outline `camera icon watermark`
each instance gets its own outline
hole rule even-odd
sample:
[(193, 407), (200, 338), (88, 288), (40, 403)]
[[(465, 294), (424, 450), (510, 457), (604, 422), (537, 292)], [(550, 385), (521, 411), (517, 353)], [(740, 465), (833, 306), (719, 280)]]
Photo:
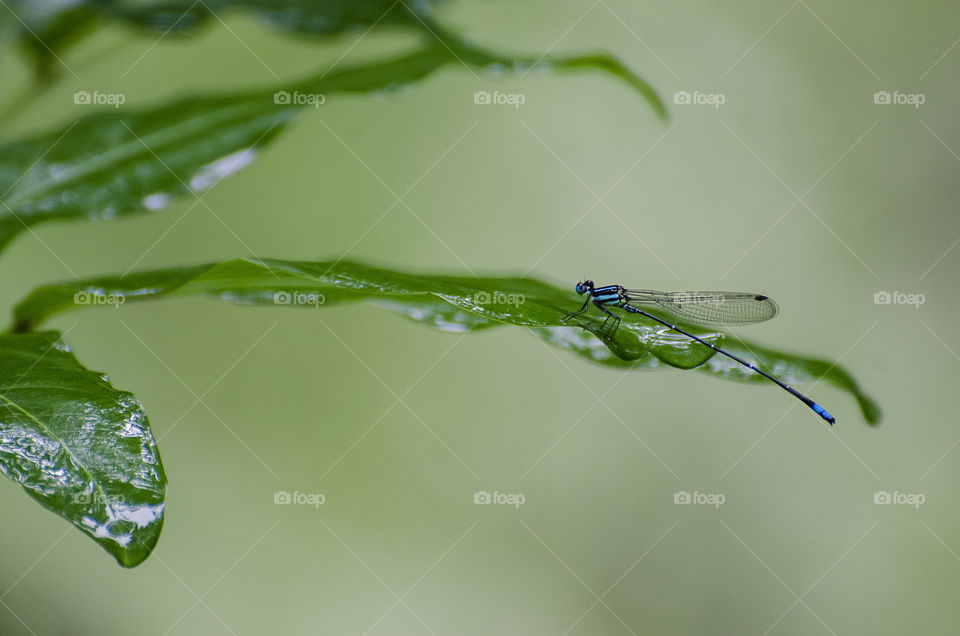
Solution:
[(521, 493), (501, 493), (497, 491), (492, 492), (484, 491), (476, 491), (473, 496), (473, 503), (479, 505), (510, 505), (517, 509), (525, 503), (526, 499), (525, 495)]
[(524, 94), (516, 93), (502, 93), (498, 91), (491, 93), (487, 91), (479, 91), (473, 94), (474, 104), (481, 105), (510, 105), (517, 109), (526, 102), (526, 98)]
[(878, 491), (873, 495), (874, 504), (881, 505), (907, 505), (915, 507), (916, 510), (925, 503), (926, 499), (925, 495), (921, 493), (901, 493), (898, 491), (891, 492), (883, 491)]
[(98, 91), (83, 91), (78, 91), (73, 94), (73, 103), (79, 105), (109, 105), (118, 108), (126, 102), (126, 96), (122, 93), (102, 93)]
[(282, 105), (300, 105), (304, 106), (309, 105), (317, 108), (325, 103), (325, 95), (321, 93), (302, 93), (298, 91), (289, 92), (284, 90), (279, 90), (274, 93), (273, 99), (275, 104)]
[(273, 294), (273, 303), (279, 305), (311, 305), (319, 308), (326, 300), (324, 295), (316, 292), (293, 292), (281, 291)]
[(925, 295), (921, 293), (906, 293), (897, 291), (891, 292), (883, 291), (879, 291), (874, 294), (874, 304), (881, 305), (912, 305), (916, 308), (925, 303)]
[(912, 106), (917, 109), (926, 102), (925, 94), (921, 93), (902, 93), (898, 91), (888, 92), (890, 91), (879, 91), (874, 93), (873, 98), (874, 105), (907, 105)]
[(673, 94), (673, 103), (679, 105), (704, 105), (713, 106), (716, 110), (725, 103), (726, 99), (725, 94), (721, 93), (703, 93), (699, 91), (679, 91)]
[(125, 303), (125, 296), (122, 294), (107, 294), (100, 292), (83, 290), (74, 293), (74, 304), (81, 305), (112, 305), (116, 308)]
[(279, 491), (273, 494), (274, 505), (311, 505), (317, 508), (326, 502), (326, 498), (324, 494), (320, 493), (301, 493), (297, 491), (291, 493), (287, 491)]
[(523, 294), (509, 293), (498, 291), (488, 291), (480, 290), (475, 293), (472, 298), (474, 303), (481, 306), (502, 304), (511, 305), (515, 307), (525, 303), (525, 297)]
[(673, 500), (675, 505), (710, 505), (717, 509), (725, 503), (725, 495), (721, 493), (701, 493), (695, 490), (693, 493), (686, 491), (676, 491), (673, 496)]

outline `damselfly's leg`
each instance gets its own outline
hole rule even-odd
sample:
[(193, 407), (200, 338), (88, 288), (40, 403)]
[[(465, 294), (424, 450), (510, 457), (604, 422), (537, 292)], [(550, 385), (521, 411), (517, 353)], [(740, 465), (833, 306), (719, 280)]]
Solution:
[(605, 330), (610, 319), (607, 315), (604, 320), (601, 324), (598, 330), (598, 335), (602, 338), (604, 338), (603, 334)]
[(582, 314), (586, 311), (590, 301), (589, 297), (585, 302), (581, 309), (575, 312), (571, 312), (565, 315), (561, 320), (561, 321), (565, 322), (576, 316)]
[(611, 313), (613, 321), (610, 327), (607, 332), (606, 339), (611, 339), (619, 327), (621, 321), (620, 317), (617, 316)]
[[(615, 333), (619, 326), (621, 319), (616, 315), (610, 311), (604, 306), (597, 302), (593, 302), (597, 307), (607, 315), (599, 330), (599, 334), (602, 339), (610, 339)], [(609, 322), (610, 328), (606, 329)], [(613, 322), (610, 322), (611, 318)]]

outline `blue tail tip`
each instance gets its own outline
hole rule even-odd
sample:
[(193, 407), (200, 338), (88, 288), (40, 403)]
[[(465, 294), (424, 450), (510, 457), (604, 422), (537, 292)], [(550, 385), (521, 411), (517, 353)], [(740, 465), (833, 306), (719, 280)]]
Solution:
[(813, 406), (813, 410), (831, 425), (835, 424), (835, 419), (828, 411), (818, 404), (814, 402)]

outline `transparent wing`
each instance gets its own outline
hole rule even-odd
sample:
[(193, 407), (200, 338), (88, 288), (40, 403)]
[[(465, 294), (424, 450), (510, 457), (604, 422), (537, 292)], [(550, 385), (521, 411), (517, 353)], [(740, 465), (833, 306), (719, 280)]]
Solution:
[(626, 290), (630, 305), (657, 307), (685, 321), (706, 326), (725, 325), (746, 325), (769, 320), (778, 314), (778, 305), (771, 299), (762, 295), (738, 292), (698, 291), (672, 292), (662, 292), (650, 290)]

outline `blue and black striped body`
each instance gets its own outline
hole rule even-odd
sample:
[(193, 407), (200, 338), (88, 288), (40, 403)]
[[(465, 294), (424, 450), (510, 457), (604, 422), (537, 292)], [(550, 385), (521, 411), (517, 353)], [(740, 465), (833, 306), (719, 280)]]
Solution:
[(614, 303), (621, 306), (626, 303), (627, 300), (624, 287), (617, 285), (610, 285), (605, 287), (595, 288), (591, 293), (591, 297), (596, 304), (609, 304)]

